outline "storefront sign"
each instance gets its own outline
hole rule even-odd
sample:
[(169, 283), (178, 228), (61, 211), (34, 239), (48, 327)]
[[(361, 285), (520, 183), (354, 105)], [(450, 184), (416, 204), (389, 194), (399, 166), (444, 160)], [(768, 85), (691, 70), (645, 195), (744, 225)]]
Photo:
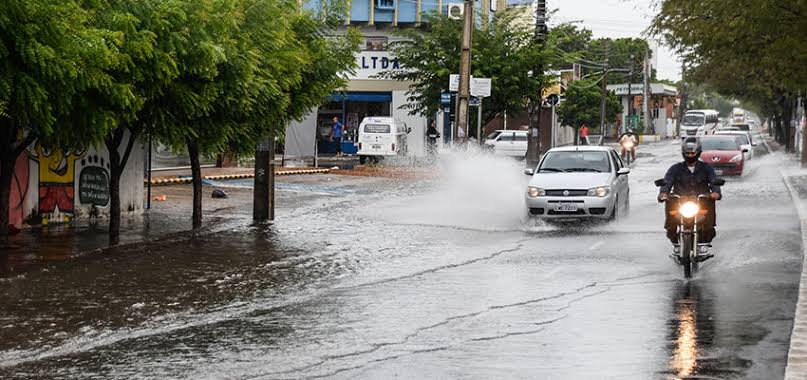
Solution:
[(351, 79), (374, 79), (378, 80), (384, 78), (378, 78), (378, 74), (386, 71), (401, 70), (401, 66), (399, 60), (392, 56), (391, 52), (381, 51), (362, 51), (356, 56), (358, 69)]

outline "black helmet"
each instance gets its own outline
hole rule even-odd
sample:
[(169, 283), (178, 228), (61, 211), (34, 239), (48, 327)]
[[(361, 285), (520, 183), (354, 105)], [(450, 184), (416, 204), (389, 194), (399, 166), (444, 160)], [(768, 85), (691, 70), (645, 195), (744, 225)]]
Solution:
[(702, 147), (700, 142), (698, 138), (694, 137), (686, 137), (682, 143), (681, 149), (682, 155), (685, 161), (689, 163), (693, 163), (699, 159), (702, 152)]

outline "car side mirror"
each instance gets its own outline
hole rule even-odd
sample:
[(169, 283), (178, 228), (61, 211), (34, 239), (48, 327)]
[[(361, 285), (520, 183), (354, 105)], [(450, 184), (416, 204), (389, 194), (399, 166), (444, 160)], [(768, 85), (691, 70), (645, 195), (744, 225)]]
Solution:
[(631, 170), (628, 168), (622, 168), (617, 171), (617, 175), (625, 175), (629, 174)]
[(656, 187), (661, 187), (666, 185), (666, 183), (665, 179), (661, 178), (663, 179), (659, 179), (655, 181), (654, 182), (654, 183)]
[(749, 151), (749, 149), (745, 148), (747, 149), (742, 149), (743, 154), (744, 153), (748, 153)]
[(535, 172), (534, 169), (528, 168), (526, 169), (524, 169), (524, 174), (529, 176), (533, 176)]
[(717, 178), (713, 183), (713, 185), (717, 186), (721, 186), (725, 185), (725, 180), (721, 178)]

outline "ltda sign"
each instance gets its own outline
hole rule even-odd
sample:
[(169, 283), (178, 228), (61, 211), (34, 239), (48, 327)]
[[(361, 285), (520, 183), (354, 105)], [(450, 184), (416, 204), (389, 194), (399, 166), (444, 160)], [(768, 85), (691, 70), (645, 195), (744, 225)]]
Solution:
[(355, 74), (349, 79), (383, 79), (376, 76), (384, 71), (397, 70), (401, 70), (402, 68), (399, 60), (387, 51), (361, 51), (356, 57), (356, 62), (358, 67)]

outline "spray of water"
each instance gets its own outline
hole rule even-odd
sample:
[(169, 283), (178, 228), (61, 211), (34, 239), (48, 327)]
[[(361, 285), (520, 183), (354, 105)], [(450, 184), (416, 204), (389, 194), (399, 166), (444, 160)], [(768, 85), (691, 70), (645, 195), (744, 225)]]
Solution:
[(523, 174), (523, 162), (513, 158), (496, 156), (473, 146), (463, 149), (448, 149), (443, 151), (435, 161), (435, 170), (439, 171), (432, 190), (419, 195), (394, 199), (376, 206), (377, 210), (373, 216), (396, 223), (449, 227), (489, 231), (514, 231), (523, 229), (526, 213), (524, 194), (529, 178)]

